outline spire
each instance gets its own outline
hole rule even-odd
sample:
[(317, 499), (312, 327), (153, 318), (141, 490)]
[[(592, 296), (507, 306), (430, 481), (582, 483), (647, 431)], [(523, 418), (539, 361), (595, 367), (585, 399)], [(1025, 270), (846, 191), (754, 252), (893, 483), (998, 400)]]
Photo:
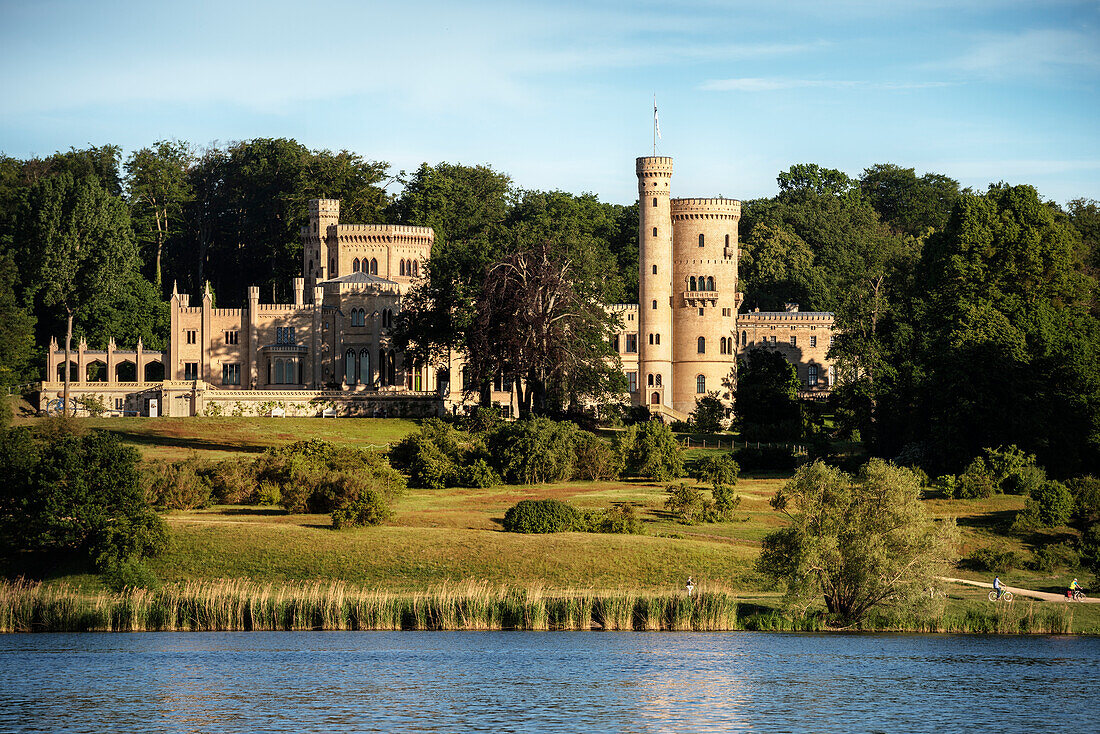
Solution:
[(178, 290), (178, 281), (174, 279), (173, 286), (171, 296), (172, 300), (177, 300), (179, 295)]

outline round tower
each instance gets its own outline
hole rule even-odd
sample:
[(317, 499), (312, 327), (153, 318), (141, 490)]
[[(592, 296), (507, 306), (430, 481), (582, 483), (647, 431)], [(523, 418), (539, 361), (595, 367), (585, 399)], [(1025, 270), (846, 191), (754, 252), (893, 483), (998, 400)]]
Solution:
[(639, 318), (638, 333), (639, 349), (638, 402), (652, 407), (658, 405), (671, 406), (673, 374), (672, 267), (672, 229), (670, 215), (670, 182), (673, 166), (671, 157), (638, 157), (636, 162), (639, 196)]
[(737, 200), (718, 198), (686, 198), (670, 200), (670, 212), (672, 227), (672, 328), (675, 335), (673, 357), (672, 408), (683, 413), (691, 413), (695, 408), (697, 398), (713, 391), (723, 392), (723, 383), (735, 365), (736, 314), (738, 307), (738, 225), (742, 204)]

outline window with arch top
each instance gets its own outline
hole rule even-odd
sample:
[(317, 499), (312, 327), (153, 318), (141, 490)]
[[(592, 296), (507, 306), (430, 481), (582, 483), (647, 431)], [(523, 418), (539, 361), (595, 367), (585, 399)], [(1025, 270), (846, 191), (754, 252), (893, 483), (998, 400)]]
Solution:
[(660, 397), (658, 392), (653, 392), (650, 400), (651, 404), (656, 405), (660, 403)]
[(704, 234), (700, 233), (698, 239), (698, 243), (699, 247), (704, 247), (705, 241), (705, 239)]
[(697, 352), (700, 354), (705, 354), (706, 350), (706, 342), (705, 337), (701, 336), (697, 340)]
[(406, 276), (406, 261), (402, 258), (399, 265), (399, 276)]
[(657, 197), (653, 197), (652, 201), (652, 205), (653, 207), (657, 207), (658, 205), (657, 201), (658, 203)]
[(657, 274), (658, 270), (658, 266), (655, 264), (653, 265), (652, 266), (652, 272), (653, 274)]
[(697, 282), (695, 276), (691, 276), (689, 280), (689, 291), (697, 291)]
[(653, 299), (652, 304), (652, 310), (657, 310), (658, 306), (658, 301)]
[(358, 258), (357, 258), (353, 260), (352, 267), (352, 271), (355, 272), (359, 272), (360, 268), (360, 262)]
[(712, 276), (708, 276), (706, 282), (706, 290), (713, 292), (714, 290), (714, 280)]
[(370, 262), (370, 274), (377, 275), (378, 271), (378, 264), (377, 259), (372, 258)]
[(706, 391), (706, 383), (705, 376), (700, 374), (701, 375), (697, 375), (696, 382), (696, 390), (697, 394), (704, 394)]
[(653, 237), (657, 237), (657, 233), (658, 231), (656, 227), (653, 227), (652, 230), (652, 235)]

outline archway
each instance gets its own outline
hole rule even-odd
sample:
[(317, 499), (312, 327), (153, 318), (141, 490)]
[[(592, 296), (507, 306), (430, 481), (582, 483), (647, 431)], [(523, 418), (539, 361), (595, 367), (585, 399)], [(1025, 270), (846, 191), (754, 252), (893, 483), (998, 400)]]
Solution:
[(147, 382), (159, 382), (164, 380), (164, 366), (162, 362), (158, 361), (153, 361), (146, 364), (143, 369), (144, 379)]
[(660, 397), (659, 393), (655, 391), (651, 394), (650, 403), (656, 405), (660, 403)]
[(116, 365), (115, 378), (117, 382), (137, 382), (137, 375), (136, 364), (132, 361), (126, 360)]
[[(76, 362), (70, 361), (69, 364), (69, 382), (79, 382), (80, 379), (78, 366)], [(64, 361), (57, 365), (57, 382), (65, 382)]]

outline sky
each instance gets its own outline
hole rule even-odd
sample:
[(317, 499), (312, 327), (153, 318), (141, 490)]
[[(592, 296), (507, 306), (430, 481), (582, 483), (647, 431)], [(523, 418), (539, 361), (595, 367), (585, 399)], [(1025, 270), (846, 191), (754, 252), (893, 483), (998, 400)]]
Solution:
[(775, 175), (795, 163), (815, 163), (857, 176), (869, 165), (886, 162), (942, 174), (981, 191), (991, 182), (1030, 183), (1047, 199), (1100, 198), (1100, 1), (858, 0), (759, 2), (688, 0), (468, 2), (264, 2), (86, 2), (0, 0), (0, 153), (21, 158), (92, 144), (118, 144), (125, 154), (163, 139), (186, 140), (198, 148), (256, 137), (291, 137), (314, 149), (351, 150), (368, 159), (388, 161), (394, 173), (441, 161), (491, 165), (523, 188), (595, 193), (604, 201), (627, 204), (636, 200), (635, 157), (653, 153), (653, 98), (659, 109), (661, 134), (656, 153), (674, 157), (673, 195), (748, 199), (775, 194)]

